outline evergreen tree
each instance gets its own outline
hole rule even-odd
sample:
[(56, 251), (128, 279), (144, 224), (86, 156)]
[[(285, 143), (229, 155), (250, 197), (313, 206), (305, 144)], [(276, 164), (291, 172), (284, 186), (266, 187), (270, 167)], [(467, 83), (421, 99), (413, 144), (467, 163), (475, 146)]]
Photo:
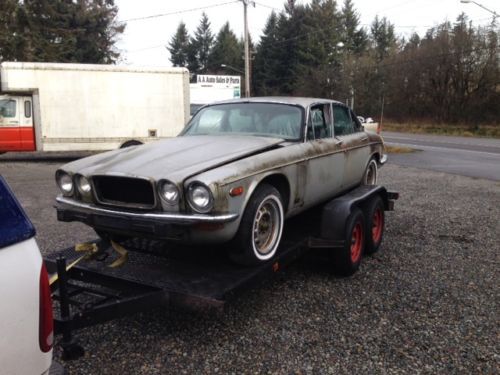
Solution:
[(195, 32), (194, 37), (190, 42), (190, 47), (193, 51), (191, 57), (195, 59), (190, 61), (190, 71), (201, 74), (207, 73), (209, 62), (209, 57), (214, 41), (214, 36), (211, 31), (210, 24), (207, 14), (203, 12), (200, 23)]
[(208, 70), (212, 73), (218, 73), (223, 71), (222, 64), (226, 64), (241, 70), (243, 69), (243, 51), (234, 32), (230, 29), (229, 22), (226, 22), (222, 27), (217, 35), (214, 45), (208, 57)]
[(170, 53), (170, 60), (174, 67), (187, 67), (188, 65), (189, 42), (189, 38), (187, 29), (185, 23), (181, 21), (174, 36), (172, 38), (167, 48)]
[(337, 93), (339, 85), (343, 83), (342, 78), (343, 67), (341, 60), (344, 49), (340, 47), (341, 37), (341, 17), (334, 0), (313, 0), (310, 6), (305, 8), (305, 18), (304, 22), (305, 30), (304, 37), (299, 44), (299, 61), (296, 70), (298, 77), (298, 87), (300, 95), (329, 97)]
[(344, 45), (344, 49), (349, 52), (352, 52), (359, 55), (365, 51), (368, 43), (368, 38), (367, 34), (363, 28), (359, 28), (359, 16), (354, 7), (352, 0), (345, 0), (343, 5), (341, 18), (343, 35), (342, 37)]
[(19, 4), (17, 0), (4, 0), (4, 1), (0, 10), (0, 61), (15, 60), (19, 52), (18, 50), (20, 46), (18, 18)]
[(279, 71), (281, 66), (278, 53), (279, 48), (278, 43), (278, 17), (273, 10), (268, 18), (263, 31), (263, 34), (256, 49), (256, 54), (253, 66), (253, 79), (252, 79), (254, 91), (257, 95), (275, 95), (279, 94)]
[(297, 91), (297, 83), (299, 75), (298, 73), (300, 61), (303, 57), (302, 51), (306, 48), (304, 38), (307, 32), (305, 24), (306, 10), (304, 5), (296, 4), (296, 0), (288, 0), (285, 6), (285, 10), (278, 16), (277, 33), (277, 57), (281, 66), (279, 69), (277, 78), (279, 83), (278, 91), (282, 94), (292, 94)]
[(389, 22), (385, 16), (381, 20), (377, 15), (371, 25), (371, 34), (372, 46), (374, 50), (377, 60), (380, 61), (390, 55), (394, 50), (397, 45), (397, 40), (394, 29), (394, 25)]
[(0, 15), (12, 8), (12, 4), (16, 5), (17, 9), (10, 17), (10, 23), (5, 31), (0, 32), (2, 40), (2, 59), (6, 58), (4, 48), (14, 45), (14, 50), (10, 47), (9, 59), (24, 61), (73, 62), (92, 63), (113, 63), (118, 59), (119, 53), (113, 48), (117, 35), (123, 32), (125, 26), (116, 22), (117, 8), (114, 4), (114, 0), (83, 0), (69, 1), (47, 0), (32, 0), (16, 1), (8, 0), (7, 7), (1, 7)]

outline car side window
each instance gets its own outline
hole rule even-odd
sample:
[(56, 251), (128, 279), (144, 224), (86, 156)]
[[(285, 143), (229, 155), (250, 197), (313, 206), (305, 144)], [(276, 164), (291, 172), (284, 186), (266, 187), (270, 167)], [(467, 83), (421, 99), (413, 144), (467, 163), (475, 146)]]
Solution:
[(358, 132), (363, 131), (362, 123), (361, 123), (360, 119), (356, 116), (352, 110), (350, 110), (351, 119), (352, 119), (354, 127), (355, 132)]
[(339, 136), (351, 134), (356, 131), (355, 125), (350, 115), (349, 108), (337, 105), (333, 105), (334, 127), (334, 132), (335, 136)]
[(307, 128), (307, 136), (308, 140), (317, 139), (328, 138), (332, 138), (332, 123), (331, 108), (330, 104), (325, 104), (312, 107), (310, 111), (309, 121)]

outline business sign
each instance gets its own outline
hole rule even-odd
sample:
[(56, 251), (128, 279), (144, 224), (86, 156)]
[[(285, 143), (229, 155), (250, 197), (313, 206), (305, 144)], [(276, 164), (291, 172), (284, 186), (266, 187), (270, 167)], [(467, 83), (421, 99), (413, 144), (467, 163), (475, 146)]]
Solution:
[(240, 87), (241, 80), (240, 76), (216, 75), (197, 75), (197, 83), (200, 84), (212, 87), (222, 86), (225, 87)]

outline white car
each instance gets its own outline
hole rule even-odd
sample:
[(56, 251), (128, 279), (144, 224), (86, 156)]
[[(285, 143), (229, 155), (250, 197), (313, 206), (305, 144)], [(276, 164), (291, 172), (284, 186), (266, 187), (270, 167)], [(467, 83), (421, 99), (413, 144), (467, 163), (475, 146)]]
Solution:
[(0, 373), (12, 375), (19, 374), (48, 374), (52, 361), (52, 349), (54, 337), (51, 295), (47, 273), (39, 249), (35, 240), (35, 230), (3, 178), (0, 175), (0, 330)]
[(360, 121), (363, 126), (365, 131), (368, 131), (380, 134), (381, 130), (379, 123), (375, 122), (374, 121), (371, 117), (365, 118), (361, 116), (357, 116), (358, 120)]

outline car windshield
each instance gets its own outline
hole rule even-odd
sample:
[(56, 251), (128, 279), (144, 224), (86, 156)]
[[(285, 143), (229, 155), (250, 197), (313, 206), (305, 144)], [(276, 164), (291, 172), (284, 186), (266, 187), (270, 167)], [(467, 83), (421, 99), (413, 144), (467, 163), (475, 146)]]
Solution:
[(206, 107), (198, 112), (193, 118), (186, 129), (181, 135), (224, 135), (231, 134), (276, 137), (282, 138), (288, 140), (298, 140), (301, 138), (302, 112), (301, 108), (292, 105), (272, 103), (259, 103), (239, 102), (241, 103), (220, 104)]

